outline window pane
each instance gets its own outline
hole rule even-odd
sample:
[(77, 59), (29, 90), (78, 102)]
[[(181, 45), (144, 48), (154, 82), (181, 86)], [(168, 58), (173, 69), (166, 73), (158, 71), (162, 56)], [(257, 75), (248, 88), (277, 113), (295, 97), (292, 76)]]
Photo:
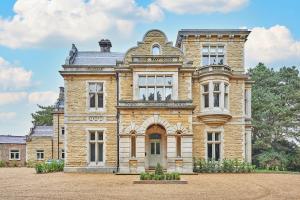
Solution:
[(210, 65), (216, 65), (217, 63), (216, 55), (211, 55), (210, 58)]
[(42, 158), (40, 159), (44, 159), (44, 152), (42, 152), (40, 157)]
[(217, 62), (219, 62), (216, 64), (223, 65), (224, 63), (224, 56), (222, 55), (221, 57), (219, 54), (218, 58)]
[(157, 76), (156, 79), (156, 85), (164, 85), (164, 77), (162, 76)]
[(210, 53), (216, 53), (216, 46), (211, 46), (210, 49)]
[(139, 77), (138, 81), (139, 85), (146, 85), (146, 76), (139, 76)]
[(146, 88), (142, 87), (140, 87), (139, 90), (139, 99), (142, 100), (146, 100)]
[(155, 76), (148, 76), (147, 79), (147, 85), (154, 85), (155, 83)]
[(136, 157), (136, 137), (135, 136), (131, 136), (131, 157)]
[(227, 93), (228, 93), (228, 85), (226, 84), (224, 84), (224, 92)]
[(65, 131), (64, 127), (62, 127), (61, 130), (61, 134), (64, 135)]
[(151, 143), (151, 154), (154, 155), (155, 153), (155, 143)]
[(90, 108), (95, 108), (95, 93), (91, 93), (89, 94), (90, 100)]
[(218, 52), (219, 54), (223, 54), (224, 52), (224, 46), (219, 46), (218, 48)]
[(98, 160), (99, 162), (103, 162), (103, 143), (98, 143)]
[(156, 46), (153, 46), (152, 50), (152, 54), (155, 55), (159, 55), (160, 54), (160, 50), (159, 46), (155, 45)]
[(19, 159), (19, 153), (16, 153), (15, 155), (15, 159)]
[(95, 132), (93, 131), (91, 132), (90, 133), (90, 140), (95, 140)]
[(220, 158), (220, 144), (215, 144), (215, 159), (217, 162)]
[(220, 141), (220, 133), (215, 133), (215, 141)]
[(215, 93), (214, 96), (214, 107), (219, 107), (219, 93)]
[(97, 83), (97, 92), (103, 92), (103, 83)]
[(10, 155), (11, 159), (14, 159), (14, 153), (11, 153)]
[(207, 152), (208, 150), (207, 155), (209, 160), (213, 159), (212, 158), (212, 144), (208, 144)]
[(206, 84), (202, 86), (204, 87), (203, 88), (204, 92), (209, 92), (209, 86), (210, 85)]
[(154, 100), (154, 87), (149, 87), (148, 90), (148, 100)]
[(89, 83), (89, 92), (96, 92), (96, 84), (94, 83)]
[(98, 93), (98, 108), (103, 108), (103, 93)]
[(177, 138), (176, 142), (177, 156), (177, 157), (181, 157), (181, 138), (182, 137), (178, 136), (177, 136), (176, 140)]
[(90, 160), (91, 162), (95, 162), (95, 144), (94, 143), (90, 143)]
[(157, 101), (162, 101), (163, 91), (163, 87), (159, 87), (156, 89), (156, 93)]
[(207, 139), (208, 141), (212, 141), (212, 135), (214, 134), (210, 133), (207, 133)]
[(103, 140), (103, 132), (97, 132), (98, 134), (98, 140)]
[(209, 107), (209, 96), (210, 95), (206, 94), (204, 96), (204, 107), (207, 108)]
[(160, 155), (160, 143), (158, 141), (156, 144), (156, 155)]
[(228, 108), (228, 94), (225, 93), (224, 96), (224, 107), (227, 108)]
[(214, 83), (214, 91), (220, 91), (220, 84), (218, 83)]
[(202, 58), (202, 64), (203, 66), (208, 65), (209, 65), (209, 56), (207, 55), (203, 55)]
[(208, 46), (203, 46), (202, 51), (202, 53), (208, 53)]
[(172, 98), (172, 88), (170, 87), (166, 87), (165, 90), (165, 99), (167, 100), (171, 100)]
[(173, 81), (173, 77), (171, 76), (166, 76), (165, 79), (166, 80), (165, 84), (168, 85), (172, 85)]

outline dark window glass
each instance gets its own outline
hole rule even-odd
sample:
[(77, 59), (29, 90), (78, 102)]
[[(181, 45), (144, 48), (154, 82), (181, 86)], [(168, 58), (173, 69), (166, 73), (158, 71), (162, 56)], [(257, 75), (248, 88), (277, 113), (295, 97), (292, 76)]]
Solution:
[(158, 87), (156, 90), (157, 96), (157, 100), (160, 101), (162, 100), (163, 90), (163, 88), (162, 87)]
[(181, 157), (181, 137), (179, 136), (178, 135), (176, 139), (177, 139), (176, 143), (177, 142), (176, 146), (177, 148), (177, 157)]
[(203, 88), (204, 92), (209, 92), (209, 86), (210, 85), (206, 84), (202, 86), (204, 87)]
[(208, 141), (212, 141), (212, 135), (214, 134), (210, 133), (207, 133), (207, 139)]
[(62, 127), (61, 132), (62, 136), (63, 135), (65, 134), (65, 130), (64, 127)]
[(103, 108), (103, 94), (102, 93), (98, 93), (98, 108)]
[(209, 107), (209, 94), (205, 94), (204, 97), (204, 106), (205, 108)]
[(103, 140), (103, 132), (98, 132), (98, 140)]
[(90, 145), (90, 160), (91, 162), (95, 162), (95, 145), (96, 144), (92, 143)]
[(156, 155), (160, 155), (160, 143), (158, 143), (160, 142), (156, 143)]
[(15, 159), (19, 159), (19, 153), (16, 153), (15, 155)]
[(42, 152), (41, 155), (41, 159), (44, 159), (44, 152)]
[(219, 133), (215, 133), (215, 141), (220, 141), (220, 134)]
[(153, 139), (161, 139), (161, 135), (159, 134), (152, 134), (148, 136), (150, 137), (148, 138)]
[(90, 132), (90, 140), (95, 140), (95, 132)]
[(151, 154), (154, 155), (155, 153), (155, 143), (151, 143)]
[(207, 152), (208, 151), (207, 153), (209, 161), (210, 160), (212, 159), (212, 144), (208, 144)]
[(133, 134), (133, 136), (131, 136), (131, 157), (136, 157), (136, 138)]
[(214, 96), (214, 107), (219, 107), (219, 93), (215, 93)]
[(148, 90), (148, 100), (154, 100), (154, 87), (149, 87)]
[(220, 84), (218, 83), (214, 83), (214, 91), (220, 91)]
[(90, 106), (91, 108), (95, 108), (95, 93), (91, 93), (89, 94), (90, 98)]
[(224, 56), (223, 55), (219, 55), (218, 58), (218, 63), (219, 65), (223, 65), (224, 63)]
[(210, 64), (212, 65), (216, 65), (217, 64), (217, 60), (216, 55), (210, 55)]
[(98, 143), (98, 160), (99, 162), (103, 162), (103, 143)]
[(216, 161), (220, 159), (220, 144), (215, 144), (215, 159)]

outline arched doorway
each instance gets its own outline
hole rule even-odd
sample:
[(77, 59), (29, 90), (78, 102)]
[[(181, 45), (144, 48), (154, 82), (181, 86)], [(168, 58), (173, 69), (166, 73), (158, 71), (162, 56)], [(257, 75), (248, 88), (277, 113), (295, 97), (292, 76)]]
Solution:
[(146, 160), (145, 161), (145, 165), (146, 169), (154, 169), (158, 163), (162, 165), (165, 170), (167, 167), (167, 138), (166, 131), (164, 127), (160, 125), (151, 125), (146, 129), (145, 140), (145, 156)]

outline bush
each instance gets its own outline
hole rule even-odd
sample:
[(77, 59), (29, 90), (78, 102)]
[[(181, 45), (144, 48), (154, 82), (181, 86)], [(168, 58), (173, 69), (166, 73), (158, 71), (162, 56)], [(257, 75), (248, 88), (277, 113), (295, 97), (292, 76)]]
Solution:
[(168, 173), (164, 173), (163, 171), (163, 167), (158, 163), (155, 169), (155, 172), (153, 173), (141, 173), (140, 176), (140, 180), (180, 180), (180, 174), (176, 172)]
[(257, 159), (259, 162), (259, 167), (262, 168), (269, 170), (272, 170), (283, 171), (287, 168), (288, 162), (287, 156), (282, 153), (274, 151), (266, 151), (268, 152), (264, 152), (258, 155)]
[(58, 172), (63, 171), (64, 165), (65, 164), (61, 161), (53, 161), (50, 163), (37, 163), (35, 166), (36, 173), (45, 173)]
[(155, 175), (163, 175), (164, 174), (163, 169), (163, 167), (159, 164), (161, 163), (157, 163), (157, 165), (155, 169)]
[(203, 173), (224, 173), (222, 172), (229, 173), (246, 173), (253, 172), (255, 168), (255, 166), (250, 164), (250, 163), (243, 162), (236, 159), (234, 160), (225, 159), (222, 161), (210, 161), (212, 160), (207, 161), (203, 159), (199, 159), (199, 160), (194, 159), (194, 165), (193, 163), (194, 168), (193, 170), (194, 172)]
[(0, 160), (0, 168), (3, 167), (5, 167), (5, 162), (2, 160)]

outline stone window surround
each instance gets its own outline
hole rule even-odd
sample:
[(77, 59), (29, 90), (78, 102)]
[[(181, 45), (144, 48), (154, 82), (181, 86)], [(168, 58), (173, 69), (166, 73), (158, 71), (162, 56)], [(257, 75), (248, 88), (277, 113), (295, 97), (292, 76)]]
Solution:
[(134, 83), (133, 92), (133, 99), (135, 100), (139, 100), (139, 89), (138, 80), (139, 76), (144, 75), (172, 75), (173, 79), (173, 86), (172, 84), (173, 89), (172, 100), (178, 100), (178, 72), (170, 72), (152, 71), (147, 71), (145, 72), (134, 72), (133, 75), (133, 85)]
[[(181, 131), (177, 131), (175, 135), (176, 143), (176, 157), (178, 158), (182, 158), (182, 133)], [(180, 143), (180, 144), (177, 143), (181, 142)]]
[[(106, 81), (102, 80), (90, 80), (86, 81), (86, 111), (89, 112), (106, 112), (106, 94), (107, 96), (106, 89)], [(103, 83), (103, 108), (90, 108), (89, 105), (89, 84), (91, 83)]]
[[(87, 148), (86, 162), (87, 162), (89, 167), (98, 167), (96, 166), (104, 167), (106, 162), (106, 140), (107, 142), (106, 133), (106, 128), (86, 128), (86, 150)], [(90, 131), (99, 131), (103, 132), (103, 161), (101, 162), (90, 162)]]
[[(36, 159), (39, 160), (44, 160), (44, 151), (43, 149), (39, 149), (37, 150), (36, 151)], [(42, 154), (43, 156), (41, 156)], [(43, 158), (42, 159), (42, 157), (43, 157)]]
[[(228, 81), (222, 80), (206, 80), (208, 81), (201, 82), (200, 88), (201, 100), (202, 103), (200, 104), (201, 106), (201, 111), (204, 112), (208, 112), (212, 113), (217, 112), (229, 112), (230, 104), (229, 98), (230, 94), (230, 85)], [(214, 107), (213, 88), (213, 84), (216, 83), (220, 83), (220, 88), (219, 107)], [(205, 108), (204, 95), (203, 97), (204, 90), (203, 85), (207, 85), (205, 84), (209, 84), (209, 107), (207, 108)], [(228, 93), (227, 108), (225, 108), (224, 101), (225, 96), (224, 85), (227, 84), (228, 89)]]
[(220, 133), (220, 160), (221, 162), (224, 158), (224, 131), (223, 127), (218, 127), (214, 128), (206, 128), (204, 131), (204, 139), (205, 155), (205, 160), (208, 161), (208, 157), (207, 153), (208, 149), (208, 141), (207, 134), (212, 132), (216, 132)]
[[(136, 157), (137, 141), (136, 142), (137, 136), (137, 135), (135, 131), (132, 131), (130, 134), (130, 158), (135, 159)], [(134, 139), (135, 144), (133, 144), (133, 137)], [(133, 149), (133, 148), (135, 148), (134, 152)]]
[[(150, 51), (150, 55), (157, 56), (164, 54), (163, 53), (163, 51), (161, 50), (163, 50), (161, 45), (157, 42), (153, 42), (151, 45)], [(153, 47), (157, 47), (155, 46), (159, 47), (160, 52), (159, 53), (158, 55), (153, 55), (152, 51)]]
[(201, 61), (200, 66), (203, 66), (202, 53), (203, 46), (224, 46), (224, 54), (223, 52), (224, 58), (224, 63), (222, 64), (227, 65), (228, 65), (227, 62), (227, 44), (222, 42), (203, 42), (200, 46), (200, 55)]
[[(21, 154), (20, 149), (12, 148), (13, 149), (9, 149), (9, 160), (17, 160), (21, 160)], [(16, 154), (19, 154), (19, 158), (17, 159), (15, 157)], [(14, 158), (11, 157), (11, 153), (14, 153)], [(19, 151), (17, 152), (11, 152), (13, 151)]]

